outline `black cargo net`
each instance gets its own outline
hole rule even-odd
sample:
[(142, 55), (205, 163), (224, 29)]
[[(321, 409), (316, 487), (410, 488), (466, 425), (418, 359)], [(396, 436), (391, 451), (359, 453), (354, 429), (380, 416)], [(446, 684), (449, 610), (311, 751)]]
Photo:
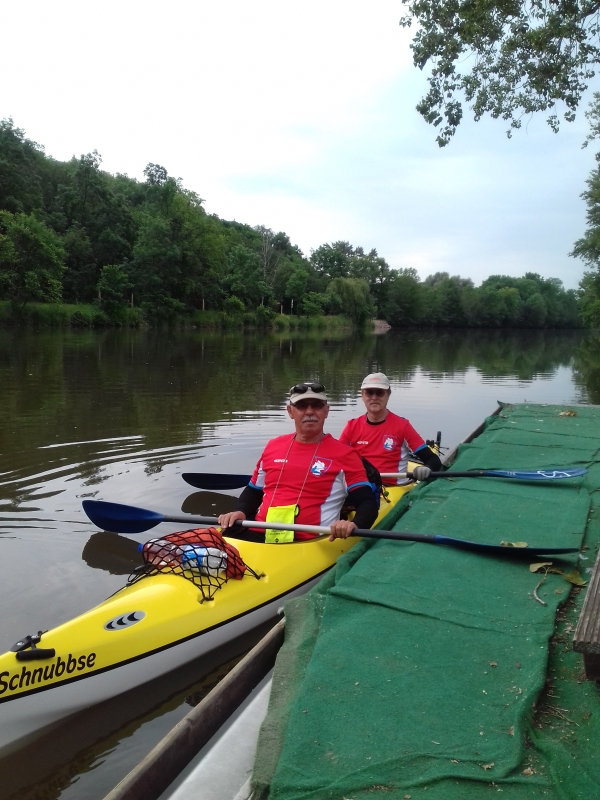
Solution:
[(215, 593), (219, 589), (230, 579), (241, 579), (246, 575), (257, 579), (261, 577), (244, 562), (236, 548), (224, 540), (220, 532), (214, 528), (201, 528), (167, 535), (163, 537), (151, 539), (139, 547), (145, 563), (130, 575), (128, 583), (132, 584), (146, 576), (160, 574), (174, 574), (189, 580), (201, 590), (202, 601), (212, 599)]

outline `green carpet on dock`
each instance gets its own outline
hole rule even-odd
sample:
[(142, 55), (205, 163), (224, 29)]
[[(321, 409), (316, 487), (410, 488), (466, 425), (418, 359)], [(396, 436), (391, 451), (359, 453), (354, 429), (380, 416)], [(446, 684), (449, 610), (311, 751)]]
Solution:
[[(600, 408), (576, 406), (574, 415), (561, 414), (568, 407), (529, 405), (505, 406), (500, 414), (488, 419), (484, 432), (473, 442), (460, 447), (453, 469), (535, 469), (566, 466), (588, 466), (586, 477), (548, 483), (486, 478), (443, 479), (418, 487), (382, 527), (439, 534), (489, 543), (523, 541), (536, 546), (580, 546), (585, 538), (584, 557), (516, 559), (419, 543), (362, 541), (310, 593), (286, 604), (286, 639), (275, 668), (269, 712), (261, 730), (253, 777), (256, 800), (403, 798), (435, 800), (477, 800), (502, 791), (504, 797), (526, 800), (537, 797), (578, 799), (600, 797), (600, 693), (595, 683), (583, 680), (581, 657), (571, 651), (572, 634), (584, 594), (563, 576), (576, 571), (587, 581), (600, 541)], [(533, 573), (529, 564), (549, 560), (565, 574)]]

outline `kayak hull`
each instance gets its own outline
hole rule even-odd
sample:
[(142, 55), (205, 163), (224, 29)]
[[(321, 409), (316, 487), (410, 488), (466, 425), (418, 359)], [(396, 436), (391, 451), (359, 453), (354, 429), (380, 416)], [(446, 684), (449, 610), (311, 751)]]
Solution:
[[(0, 655), (0, 756), (21, 746), (30, 738), (64, 718), (145, 683), (209, 652), (273, 618), (285, 600), (308, 591), (359, 539), (335, 540), (321, 538), (300, 542), (270, 545), (231, 539), (243, 559), (260, 578), (247, 574), (240, 580), (231, 579), (207, 602), (197, 586), (180, 576), (165, 573), (146, 577), (126, 587), (91, 610), (43, 634), (38, 647), (55, 653), (45, 658), (21, 661), (13, 651)], [(410, 487), (394, 487), (392, 500), (396, 502)], [(387, 505), (381, 517), (393, 506)]]
[[(307, 583), (290, 591), (284, 596), (209, 630), (204, 630), (188, 639), (167, 646), (157, 651), (143, 654), (128, 662), (116, 662), (102, 670), (91, 672), (45, 689), (26, 693), (0, 705), (0, 757), (20, 747), (30, 738), (67, 717), (152, 680), (212, 651), (218, 649), (230, 641), (275, 617), (284, 601), (307, 591), (318, 582), (320, 576), (314, 578)], [(39, 667), (40, 662), (29, 662), (25, 668), (30, 672)], [(20, 675), (24, 666), (19, 662)]]

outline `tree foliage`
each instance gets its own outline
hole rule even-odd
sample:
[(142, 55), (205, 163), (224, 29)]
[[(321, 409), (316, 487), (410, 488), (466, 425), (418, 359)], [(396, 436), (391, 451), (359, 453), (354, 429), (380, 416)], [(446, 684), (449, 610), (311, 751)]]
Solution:
[[(111, 320), (119, 321), (130, 303), (141, 309), (147, 321), (166, 320), (200, 309), (220, 311), (226, 324), (242, 325), (250, 311), (259, 325), (268, 326), (277, 310), (298, 315), (343, 314), (358, 325), (377, 314), (397, 326), (524, 326), (555, 327), (580, 325), (574, 293), (565, 292), (559, 282), (528, 274), (520, 280), (495, 275), (477, 289), (470, 280), (439, 271), (421, 282), (415, 269), (394, 270), (379, 253), (341, 240), (323, 244), (306, 257), (284, 232), (222, 219), (206, 213), (202, 199), (156, 162), (146, 165), (143, 181), (103, 172), (101, 155), (95, 150), (63, 163), (50, 158), (8, 119), (0, 123), (0, 299), (10, 300), (15, 308), (31, 300), (96, 303)], [(594, 318), (593, 303), (585, 306), (588, 320)]]
[(98, 293), (98, 303), (101, 309), (107, 313), (109, 317), (114, 319), (118, 317), (128, 303), (125, 297), (126, 293), (131, 289), (131, 285), (129, 277), (125, 269), (122, 265), (105, 265), (102, 269), (101, 275), (97, 285)]
[[(580, 283), (579, 290), (579, 303), (581, 315), (586, 324), (596, 328), (600, 328), (600, 153), (596, 153), (596, 160), (599, 164), (592, 172), (587, 181), (587, 190), (582, 194), (587, 206), (587, 229), (583, 237), (576, 241), (571, 255), (582, 259), (588, 269)], [(596, 93), (593, 102), (587, 115), (591, 125), (591, 131), (586, 144), (593, 139), (600, 137), (600, 94)]]
[(3, 297), (9, 300), (15, 309), (21, 310), (29, 301), (56, 302), (61, 301), (64, 253), (58, 236), (34, 216), (22, 213), (12, 214), (6, 211), (0, 211), (0, 291)]
[(600, 59), (599, 37), (600, 29), (599, 4), (594, 0), (512, 0), (508, 2), (460, 0), (403, 0), (409, 12), (399, 23), (407, 28), (416, 20), (418, 27), (412, 45), (414, 63), (421, 69), (430, 66), (429, 90), (417, 107), (427, 122), (439, 127), (438, 143), (441, 147), (449, 143), (463, 116), (463, 102), (470, 107), (477, 121), (486, 114), (509, 121), (509, 131), (521, 127), (523, 117), (536, 112), (549, 112), (548, 121), (554, 131), (559, 127), (557, 104), (564, 104), (564, 119), (571, 121)]

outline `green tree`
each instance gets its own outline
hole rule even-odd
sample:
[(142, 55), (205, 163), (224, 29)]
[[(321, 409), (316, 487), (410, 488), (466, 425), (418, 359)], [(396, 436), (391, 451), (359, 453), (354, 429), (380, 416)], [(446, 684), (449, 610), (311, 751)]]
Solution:
[(547, 306), (545, 300), (540, 292), (536, 292), (526, 299), (523, 305), (522, 318), (524, 326), (534, 328), (543, 327), (547, 317)]
[(167, 220), (160, 216), (148, 216), (143, 221), (133, 252), (133, 259), (130, 269), (134, 296), (148, 318), (167, 319), (183, 309), (185, 305), (176, 297), (181, 275), (181, 251), (173, 241), (171, 229)]
[(520, 317), (522, 301), (517, 289), (513, 287), (504, 287), (497, 290), (502, 302), (501, 319), (503, 325), (511, 327), (517, 323)]
[(416, 107), (428, 123), (441, 127), (437, 140), (440, 146), (446, 145), (454, 134), (463, 116), (463, 101), (470, 106), (477, 121), (486, 114), (509, 121), (510, 130), (521, 127), (522, 117), (537, 112), (551, 112), (547, 120), (554, 131), (558, 129), (557, 103), (565, 103), (564, 119), (571, 121), (600, 59), (598, 5), (594, 2), (519, 0), (510, 3), (486, 2), (457, 2), (453, 0), (403, 0), (409, 12), (400, 22), (407, 28), (414, 20), (418, 26), (412, 45), (414, 63), (421, 69), (430, 66), (429, 91)]
[(276, 236), (272, 230), (261, 225), (255, 228), (260, 237), (260, 245), (259, 256), (262, 268), (264, 284), (269, 288), (269, 294), (272, 294), (277, 268), (281, 257), (280, 252), (276, 244)]
[(75, 221), (64, 235), (62, 242), (66, 252), (66, 263), (67, 269), (64, 282), (65, 295), (70, 300), (77, 302), (91, 299), (91, 288), (97, 280), (97, 268), (96, 259), (92, 243), (84, 227)]
[(377, 250), (373, 249), (366, 254), (362, 247), (356, 247), (350, 259), (349, 277), (361, 278), (368, 282), (370, 292), (379, 310), (384, 307), (389, 285), (392, 279), (392, 271), (385, 259), (379, 256)]
[(369, 287), (366, 281), (354, 278), (336, 278), (330, 282), (326, 293), (329, 306), (333, 314), (343, 314), (359, 325), (363, 324), (367, 319), (372, 318), (375, 312), (375, 307), (369, 292)]
[(285, 296), (290, 299), (292, 312), (295, 302), (297, 313), (301, 313), (302, 301), (306, 291), (309, 276), (306, 270), (301, 269), (297, 269), (291, 275), (287, 282), (285, 290)]
[(423, 317), (429, 324), (441, 326), (459, 327), (466, 325), (466, 313), (463, 301), (465, 289), (473, 287), (472, 281), (455, 276), (451, 276), (446, 272), (439, 272), (426, 278), (423, 282), (423, 306), (424, 310)]
[(259, 257), (256, 253), (243, 245), (236, 245), (229, 252), (227, 262), (227, 270), (222, 279), (222, 286), (227, 292), (243, 301), (250, 309), (270, 302), (271, 296), (270, 288), (264, 280), (263, 268)]
[(40, 177), (40, 168), (44, 161), (43, 148), (36, 143), (25, 138), (24, 130), (14, 127), (12, 118), (0, 120), (0, 208), (14, 213), (23, 212), (28, 213), (41, 207), (43, 202)]
[(349, 276), (350, 272), (350, 259), (354, 251), (352, 246), (347, 242), (338, 241), (332, 244), (326, 244), (322, 245), (311, 253), (310, 261), (318, 274), (328, 281), (338, 278), (345, 278)]
[(33, 301), (46, 302), (60, 302), (62, 294), (62, 278), (64, 270), (65, 253), (57, 235), (33, 215), (0, 211), (0, 296), (10, 301), (14, 311), (22, 311), (27, 302)]
[(152, 163), (148, 163), (143, 172), (149, 185), (153, 186), (157, 185), (160, 186), (167, 182), (168, 176), (167, 170), (163, 166)]
[(580, 283), (579, 304), (581, 315), (585, 323), (594, 328), (600, 328), (600, 272), (586, 272)]
[(309, 292), (302, 298), (302, 310), (305, 315), (310, 317), (323, 315), (327, 305), (327, 297), (324, 293)]
[(225, 321), (229, 326), (239, 326), (243, 325), (243, 316), (245, 309), (244, 303), (238, 297), (231, 295), (224, 300), (223, 305), (223, 313)]
[[(582, 317), (587, 324), (596, 327), (600, 327), (600, 179), (600, 167), (595, 167), (587, 181), (587, 190), (582, 194), (587, 206), (587, 229), (583, 237), (576, 241), (571, 256), (580, 257), (589, 270), (585, 274), (579, 285), (579, 303)], [(600, 120), (600, 95), (595, 95), (595, 108), (598, 114), (598, 120)], [(596, 123), (596, 132), (600, 131), (600, 123)], [(600, 162), (600, 154), (596, 154), (596, 160)]]
[(56, 204), (61, 209), (59, 214), (54, 213), (50, 218), (65, 226), (64, 242), (67, 253), (67, 272), (64, 284), (66, 300), (92, 302), (102, 266), (122, 262), (130, 258), (135, 237), (133, 217), (127, 203), (114, 190), (115, 186), (113, 178), (101, 170), (101, 156), (95, 150), (77, 159), (71, 159), (56, 191)]
[(131, 287), (130, 279), (123, 265), (105, 265), (102, 269), (100, 278), (98, 282), (97, 287), (99, 293), (98, 304), (100, 307), (110, 318), (115, 319), (120, 316), (127, 305), (127, 301), (125, 294)]
[(388, 323), (394, 327), (405, 327), (417, 325), (423, 320), (423, 289), (419, 281), (417, 271), (411, 268), (397, 270), (389, 282), (386, 300), (380, 312)]

